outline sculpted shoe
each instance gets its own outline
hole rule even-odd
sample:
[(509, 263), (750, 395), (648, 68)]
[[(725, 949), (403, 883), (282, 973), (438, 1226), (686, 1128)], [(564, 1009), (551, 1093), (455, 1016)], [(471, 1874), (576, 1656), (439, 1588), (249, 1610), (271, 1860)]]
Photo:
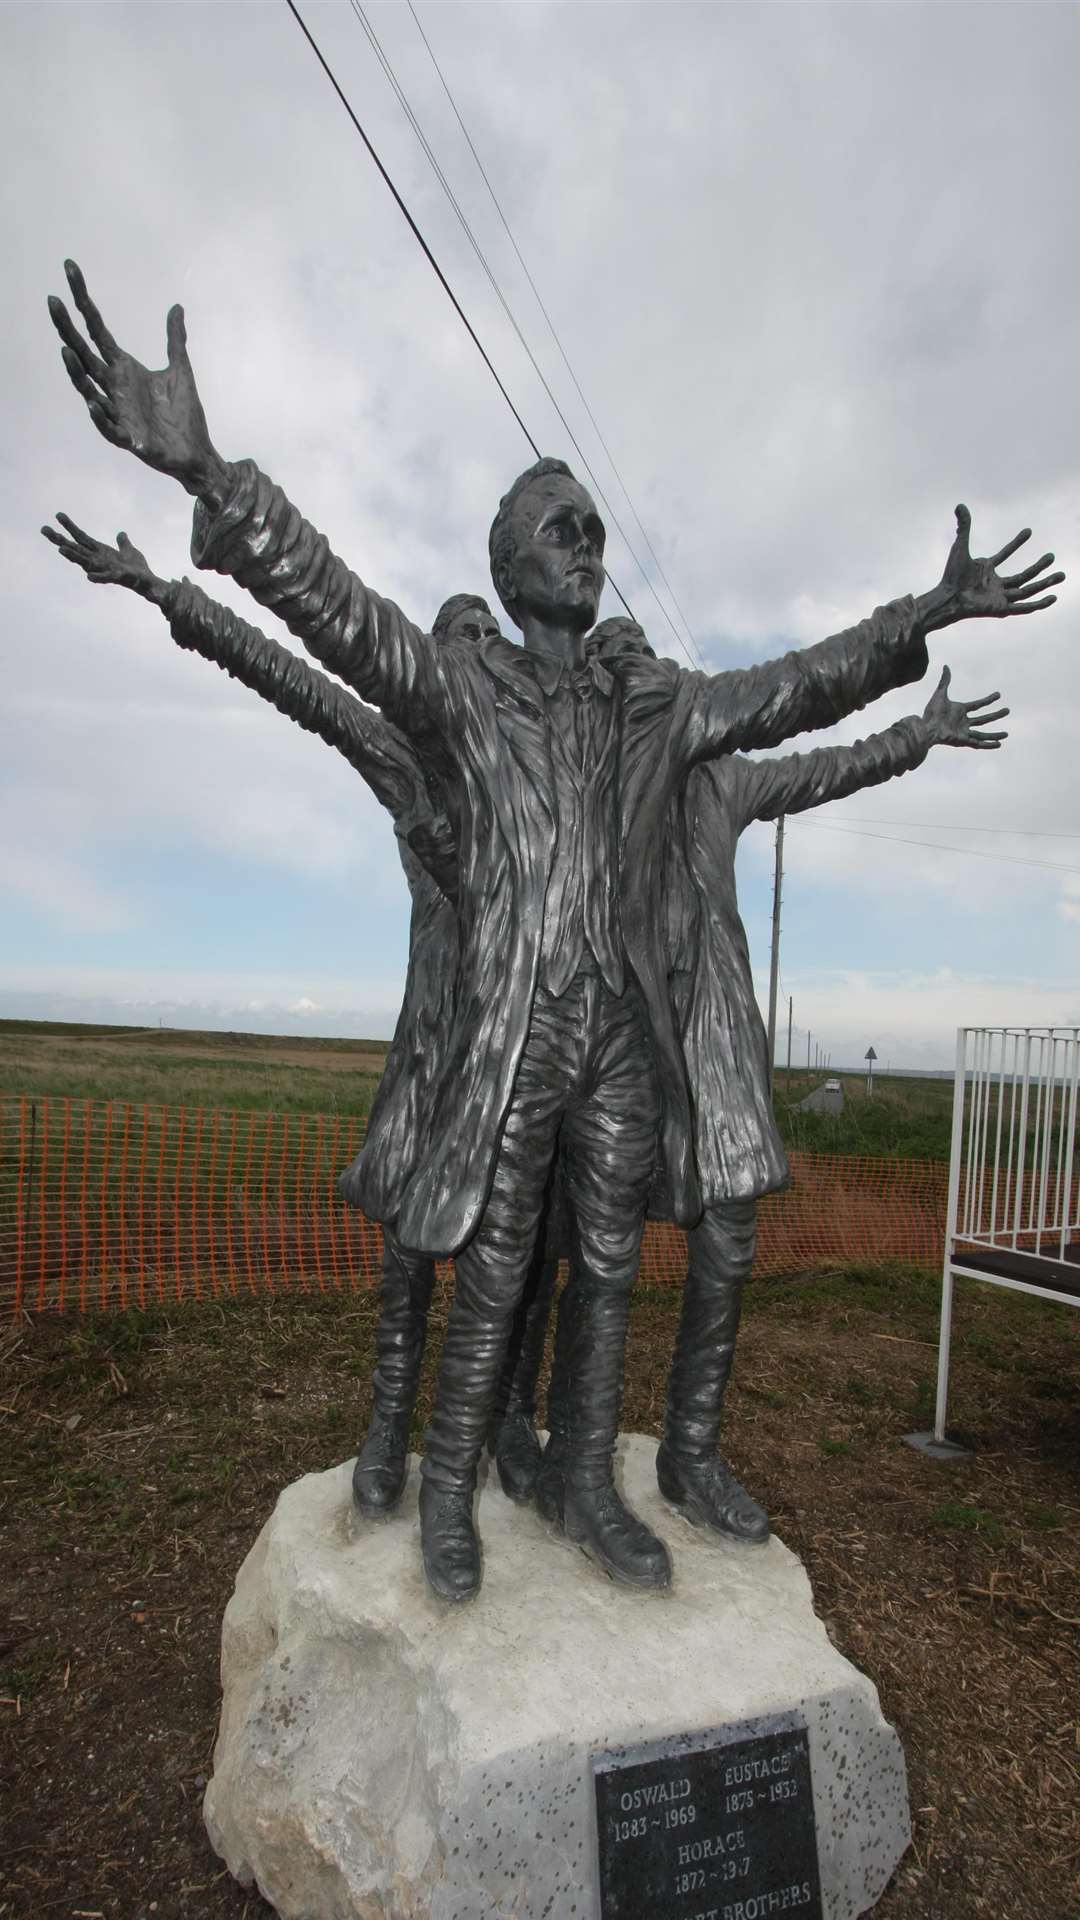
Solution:
[(671, 1583), (672, 1565), (666, 1547), (624, 1504), (612, 1484), (598, 1489), (578, 1488), (568, 1483), (565, 1489), (564, 1516), (566, 1535), (616, 1580), (643, 1588), (665, 1588)]
[(706, 1527), (726, 1537), (753, 1544), (765, 1543), (770, 1535), (770, 1524), (766, 1513), (733, 1476), (723, 1461), (716, 1456), (698, 1460), (677, 1455), (661, 1443), (656, 1459), (657, 1480), (663, 1497), (693, 1525)]
[(419, 1509), (424, 1567), (429, 1584), (439, 1597), (454, 1602), (470, 1599), (479, 1590), (482, 1575), (480, 1549), (472, 1517), (473, 1495), (442, 1490), (423, 1480), (419, 1497)]
[(521, 1412), (510, 1412), (504, 1418), (496, 1435), (493, 1449), (497, 1471), (504, 1494), (515, 1503), (525, 1504), (532, 1501), (542, 1457), (540, 1442), (529, 1417)]
[(400, 1500), (407, 1477), (409, 1421), (403, 1417), (390, 1418), (374, 1412), (367, 1436), (355, 1462), (352, 1485), (353, 1500), (360, 1513), (377, 1516), (388, 1513)]
[(535, 1504), (542, 1518), (561, 1532), (564, 1528), (565, 1480), (564, 1450), (553, 1440), (549, 1440), (542, 1454), (535, 1481)]

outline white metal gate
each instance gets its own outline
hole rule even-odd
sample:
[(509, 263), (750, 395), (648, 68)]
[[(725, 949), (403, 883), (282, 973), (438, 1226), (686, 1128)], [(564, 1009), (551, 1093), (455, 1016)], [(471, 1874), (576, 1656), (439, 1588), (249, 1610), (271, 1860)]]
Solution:
[(958, 1029), (934, 1442), (944, 1442), (954, 1277), (962, 1275), (1071, 1305), (1080, 1305), (1080, 1189), (1076, 1161), (1077, 1108), (1080, 1085), (1080, 1027), (982, 1027)]

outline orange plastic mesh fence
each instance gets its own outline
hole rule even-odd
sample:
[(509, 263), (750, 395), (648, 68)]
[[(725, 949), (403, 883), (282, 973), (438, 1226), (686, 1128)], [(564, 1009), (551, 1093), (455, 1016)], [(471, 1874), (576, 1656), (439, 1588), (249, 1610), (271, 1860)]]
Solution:
[[(192, 1109), (40, 1096), (0, 1096), (0, 1312), (78, 1311), (178, 1303), (230, 1295), (367, 1289), (377, 1282), (381, 1255), (380, 1228), (338, 1200), (334, 1180), (362, 1144), (364, 1121), (349, 1117)], [(894, 1259), (936, 1267), (942, 1255), (949, 1169), (937, 1163), (793, 1153), (794, 1187), (760, 1203), (756, 1272), (773, 1276), (828, 1265)], [(674, 1226), (650, 1222), (645, 1235), (641, 1279), (652, 1284), (680, 1284), (686, 1266), (686, 1236)]]

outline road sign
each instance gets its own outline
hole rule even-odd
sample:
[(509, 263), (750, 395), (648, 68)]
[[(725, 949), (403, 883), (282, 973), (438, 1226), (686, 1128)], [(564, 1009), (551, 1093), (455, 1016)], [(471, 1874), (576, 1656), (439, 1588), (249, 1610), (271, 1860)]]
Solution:
[(864, 1057), (867, 1060), (873, 1062), (878, 1057), (872, 1045), (867, 1051)]

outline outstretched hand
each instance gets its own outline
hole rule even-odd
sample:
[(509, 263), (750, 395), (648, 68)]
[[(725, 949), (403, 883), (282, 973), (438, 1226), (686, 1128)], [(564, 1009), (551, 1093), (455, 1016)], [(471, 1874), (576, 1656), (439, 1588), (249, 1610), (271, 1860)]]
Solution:
[(55, 516), (69, 537), (65, 539), (50, 526), (43, 526), (41, 532), (67, 560), (81, 567), (89, 580), (95, 583), (123, 585), (160, 605), (168, 584), (155, 575), (144, 555), (133, 545), (124, 532), (118, 533), (116, 548), (94, 539), (62, 512)]
[(937, 687), (924, 711), (923, 718), (931, 728), (935, 743), (986, 750), (997, 749), (1008, 736), (1007, 731), (985, 732), (985, 728), (1008, 715), (1009, 709), (1004, 705), (987, 714), (979, 711), (1001, 698), (997, 692), (973, 701), (957, 702), (947, 697), (952, 673), (945, 665)]
[(89, 295), (80, 268), (69, 259), (64, 266), (73, 299), (94, 347), (85, 340), (61, 299), (49, 296), (49, 313), (63, 343), (62, 356), (67, 371), (100, 433), (113, 445), (129, 451), (150, 466), (179, 480), (188, 492), (214, 501), (222, 497), (226, 466), (212, 445), (187, 351), (183, 308), (174, 305), (167, 317), (167, 366), (152, 373), (118, 345)]
[(1024, 569), (1010, 576), (998, 575), (997, 568), (1031, 538), (1031, 529), (1024, 529), (993, 556), (979, 559), (970, 554), (971, 514), (963, 503), (955, 508), (957, 531), (939, 586), (922, 600), (927, 630), (978, 617), (1002, 618), (1031, 613), (1053, 606), (1057, 596), (1046, 591), (1066, 578), (1061, 570), (1048, 575), (1045, 570), (1053, 565), (1055, 555), (1050, 551)]

